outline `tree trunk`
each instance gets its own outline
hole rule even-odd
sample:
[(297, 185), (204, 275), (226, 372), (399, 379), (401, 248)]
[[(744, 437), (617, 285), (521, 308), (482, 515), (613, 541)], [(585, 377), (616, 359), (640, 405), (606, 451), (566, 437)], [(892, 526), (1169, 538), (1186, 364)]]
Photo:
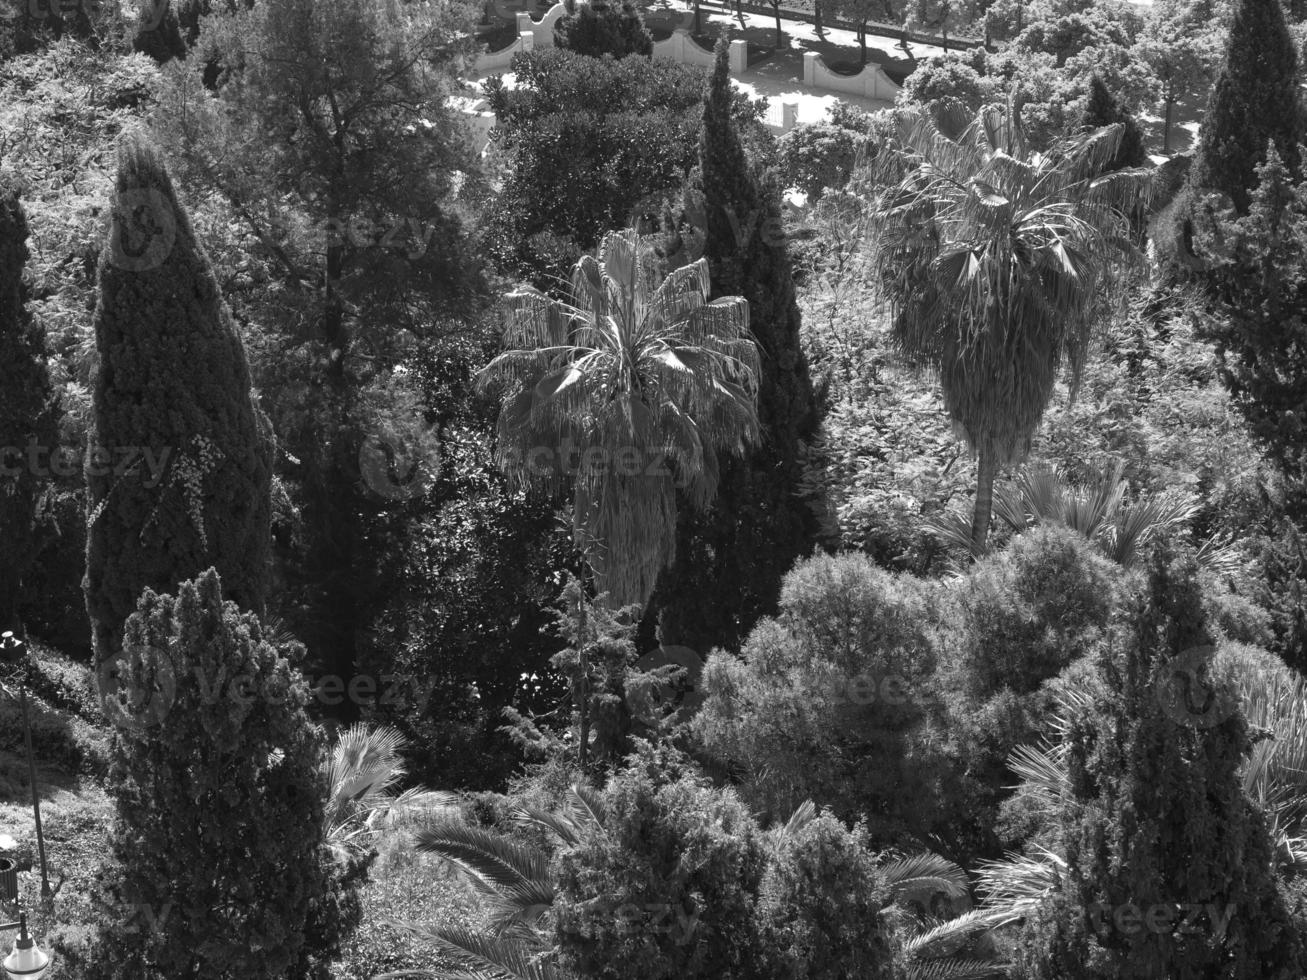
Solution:
[(823, 36), (824, 33), (822, 21), (822, 9), (820, 0), (815, 0), (814, 5), (815, 27), (815, 31), (818, 36)]
[(775, 18), (775, 33), (776, 37), (775, 44), (775, 49), (779, 51), (782, 47), (783, 43), (782, 32), (782, 23), (779, 4), (779, 0), (773, 3), (773, 7)]
[(1173, 84), (1168, 82), (1166, 91), (1163, 142), (1163, 153), (1169, 155), (1171, 151), (1171, 138), (1174, 106), (1175, 102)]
[(982, 449), (979, 454), (977, 484), (972, 530), (972, 547), (973, 557), (978, 558), (985, 553), (992, 512), (993, 487), (997, 471), (997, 463), (992, 451)]
[(867, 62), (867, 33), (865, 23), (859, 27), (857, 35), (860, 49), (860, 65), (865, 66)]
[(697, 36), (702, 33), (701, 18), (701, 9), (699, 0), (694, 0), (693, 11), (694, 9), (694, 34)]

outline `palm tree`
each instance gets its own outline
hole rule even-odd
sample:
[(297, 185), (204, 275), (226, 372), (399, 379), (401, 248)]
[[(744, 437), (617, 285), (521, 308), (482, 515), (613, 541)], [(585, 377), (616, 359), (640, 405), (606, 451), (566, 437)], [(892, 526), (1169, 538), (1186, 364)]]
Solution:
[[(458, 871), (487, 904), (488, 929), (480, 932), (463, 927), (436, 928), (390, 920), (386, 923), (431, 943), (463, 971), (460, 976), (482, 980), (567, 980), (557, 969), (540, 958), (550, 948), (544, 919), (554, 903), (555, 885), (549, 872), (550, 850), (492, 830), (475, 827), (453, 816), (436, 821), (417, 835), (416, 850), (437, 855)], [(520, 828), (542, 832), (550, 848), (580, 846), (590, 835), (603, 833), (604, 811), (598, 792), (578, 782), (570, 787), (559, 811), (550, 812), (518, 805), (512, 810), (511, 821)]]
[(400, 754), (405, 741), (398, 731), (389, 727), (373, 728), (358, 722), (342, 733), (322, 767), (329, 790), (324, 809), (328, 843), (338, 858), (346, 859), (366, 852), (386, 824), (402, 813), (417, 808), (441, 810), (456, 805), (457, 799), (453, 794), (414, 788), (396, 794), (392, 791), (406, 773)]
[(874, 209), (872, 254), (879, 290), (893, 310), (892, 336), (912, 361), (939, 374), (945, 404), (956, 430), (980, 459), (971, 531), (973, 550), (983, 552), (990, 524), (993, 484), (999, 468), (1023, 457), (1047, 405), (1064, 361), (1075, 389), (1096, 318), (1139, 255), (1130, 238), (1129, 216), (1147, 197), (1150, 183), (1147, 170), (1104, 171), (1115, 155), (1124, 129), (1120, 124), (1062, 140), (1044, 152), (1033, 152), (1026, 142), (1017, 110), (988, 107), (955, 138), (946, 137), (930, 112), (909, 112), (902, 119), (897, 153), (878, 155), (877, 178), (891, 184)]
[[(1090, 467), (1090, 477), (1082, 484), (1074, 484), (1055, 468), (1043, 463), (1026, 468), (1014, 481), (997, 486), (992, 497), (993, 518), (1015, 534), (1041, 524), (1054, 523), (1068, 527), (1096, 545), (1107, 558), (1128, 569), (1141, 560), (1150, 541), (1170, 532), (1184, 532), (1200, 510), (1198, 502), (1186, 492), (1141, 493), (1130, 498), (1123, 464), (1120, 460), (1103, 467)], [(987, 552), (975, 552), (969, 519), (953, 510), (929, 516), (923, 525), (946, 543), (970, 549), (976, 559)], [(1243, 561), (1237, 550), (1221, 539), (1205, 539), (1197, 551), (1200, 564), (1212, 571), (1233, 571)]]
[(677, 486), (683, 487), (694, 506), (705, 507), (716, 494), (720, 453), (741, 455), (760, 439), (756, 409), (758, 352), (748, 332), (748, 302), (739, 296), (709, 301), (709, 269), (704, 259), (668, 272), (653, 239), (629, 230), (606, 235), (596, 257), (584, 256), (573, 269), (570, 304), (525, 285), (505, 296), (505, 350), (480, 372), (479, 384), (499, 386), (498, 462), (510, 476), (557, 491), (573, 485), (573, 530), (609, 606), (646, 603), (661, 569), (674, 559)]
[[(488, 928), (480, 932), (462, 927), (437, 928), (388, 920), (387, 924), (432, 944), (461, 971), (458, 976), (475, 980), (572, 980), (544, 957), (551, 948), (546, 920), (556, 892), (549, 870), (551, 850), (581, 846), (605, 831), (605, 812), (600, 793), (578, 782), (568, 790), (560, 810), (552, 812), (516, 805), (509, 818), (516, 827), (542, 835), (548, 844), (544, 848), (495, 831), (472, 826), (453, 816), (437, 821), (417, 835), (417, 850), (438, 855), (458, 871), (487, 904)], [(938, 895), (954, 901), (967, 894), (967, 876), (960, 867), (933, 853), (886, 857), (877, 871), (896, 902), (889, 914), (891, 927), (908, 933), (897, 954), (903, 980), (984, 980), (1001, 975), (1001, 965), (973, 954), (955, 955), (985, 928), (970, 914), (923, 929), (913, 906), (929, 905)], [(809, 801), (799, 806), (787, 822), (767, 832), (774, 838), (795, 834), (818, 813)], [(428, 971), (407, 971), (393, 976), (429, 975)]]

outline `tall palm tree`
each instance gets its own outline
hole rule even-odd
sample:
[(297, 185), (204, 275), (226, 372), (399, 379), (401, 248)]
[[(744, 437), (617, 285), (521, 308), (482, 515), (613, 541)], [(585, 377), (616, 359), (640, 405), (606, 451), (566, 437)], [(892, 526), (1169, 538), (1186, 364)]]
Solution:
[(1023, 457), (1046, 408), (1062, 364), (1069, 368), (1074, 391), (1098, 313), (1140, 255), (1130, 240), (1129, 215), (1148, 198), (1150, 179), (1145, 169), (1104, 172), (1117, 151), (1124, 128), (1118, 124), (1060, 141), (1044, 152), (1033, 152), (1026, 141), (1017, 110), (988, 107), (955, 138), (945, 136), (932, 113), (908, 112), (901, 121), (896, 153), (878, 155), (876, 178), (891, 183), (874, 208), (872, 253), (879, 289), (893, 311), (892, 336), (913, 361), (939, 374), (945, 404), (956, 430), (978, 457), (978, 480), (972, 522), (973, 550), (983, 552), (989, 529), (994, 480), (999, 468)]
[(499, 387), (498, 461), (509, 475), (558, 491), (573, 486), (573, 537), (586, 554), (598, 587), (610, 606), (643, 605), (653, 590), (658, 572), (674, 558), (677, 486), (684, 487), (693, 505), (706, 506), (716, 494), (720, 453), (741, 455), (760, 439), (756, 405), (759, 365), (757, 349), (748, 332), (748, 301), (735, 295), (708, 302), (710, 283), (706, 259), (669, 271), (652, 238), (629, 230), (607, 234), (596, 257), (583, 256), (571, 277), (571, 303), (558, 301), (527, 285), (505, 296), (505, 350), (480, 372), (480, 385)]

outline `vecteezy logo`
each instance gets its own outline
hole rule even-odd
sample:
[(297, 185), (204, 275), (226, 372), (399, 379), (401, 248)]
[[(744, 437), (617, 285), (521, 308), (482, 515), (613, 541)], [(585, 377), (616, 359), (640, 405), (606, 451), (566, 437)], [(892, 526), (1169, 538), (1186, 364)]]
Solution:
[(391, 430), (366, 436), (360, 448), (359, 455), (360, 472), (365, 483), (374, 493), (387, 500), (408, 500), (419, 496), (426, 491), (439, 471), (439, 445), (435, 434), (426, 429), (412, 437), (404, 437)]
[(120, 727), (139, 732), (158, 724), (164, 719), (174, 703), (177, 687), (175, 670), (168, 652), (149, 646), (128, 644), (122, 653), (103, 662), (96, 673), (103, 714), (110, 722)]
[(116, 267), (131, 272), (143, 272), (160, 267), (174, 247), (177, 234), (176, 216), (171, 201), (159, 190), (139, 188), (121, 191), (117, 196), (111, 228), (109, 261)]
[(703, 700), (698, 685), (704, 662), (692, 649), (681, 646), (661, 646), (640, 658), (635, 665), (635, 673), (628, 679), (625, 695), (626, 704), (633, 717), (653, 726), (669, 725), (688, 717)]
[(1187, 649), (1159, 665), (1155, 683), (1155, 690), (1165, 715), (1176, 724), (1199, 728), (1215, 727), (1234, 715), (1238, 707), (1236, 699), (1230, 692), (1217, 689), (1208, 681), (1206, 669), (1216, 654), (1216, 646), (1204, 645)]

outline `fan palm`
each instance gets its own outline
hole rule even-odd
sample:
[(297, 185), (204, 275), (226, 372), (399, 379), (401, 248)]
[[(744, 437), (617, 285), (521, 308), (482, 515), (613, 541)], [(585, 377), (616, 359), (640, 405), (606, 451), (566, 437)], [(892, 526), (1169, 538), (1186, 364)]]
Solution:
[[(459, 980), (565, 980), (556, 968), (540, 959), (548, 948), (543, 921), (554, 900), (555, 886), (549, 871), (550, 851), (495, 831), (474, 827), (453, 816), (436, 820), (417, 835), (417, 850), (439, 856), (458, 872), (487, 904), (488, 928), (483, 933), (459, 927), (435, 928), (413, 923), (387, 922), (432, 944), (460, 967)], [(603, 834), (604, 812), (598, 793), (580, 783), (571, 786), (559, 811), (552, 812), (516, 805), (510, 819), (519, 827), (541, 831), (554, 847), (577, 847), (592, 835)]]
[(392, 791), (406, 773), (399, 753), (405, 741), (396, 730), (388, 727), (373, 728), (359, 722), (342, 733), (322, 767), (329, 789), (324, 809), (328, 843), (338, 857), (344, 859), (367, 850), (386, 823), (407, 810), (451, 807), (457, 802), (453, 794), (414, 788), (396, 794)]
[(1123, 276), (1141, 257), (1130, 239), (1129, 216), (1147, 198), (1150, 181), (1146, 170), (1104, 172), (1118, 148), (1124, 127), (1116, 125), (1058, 142), (1045, 153), (1029, 150), (1017, 112), (990, 106), (955, 139), (945, 137), (929, 112), (909, 112), (902, 118), (898, 152), (878, 157), (886, 178), (902, 174), (874, 208), (872, 257), (880, 293), (891, 303), (893, 338), (913, 361), (939, 374), (945, 406), (957, 430), (978, 457), (978, 476), (971, 531), (973, 551), (983, 552), (990, 524), (993, 482), (1000, 466), (1022, 458), (1048, 404), (1060, 367), (1067, 364), (1075, 391), (1097, 316)]
[(674, 558), (677, 485), (683, 487), (694, 506), (706, 506), (716, 494), (720, 453), (741, 455), (760, 438), (756, 406), (759, 366), (757, 349), (748, 332), (748, 302), (739, 296), (708, 301), (710, 285), (706, 259), (668, 272), (652, 239), (628, 230), (605, 236), (597, 258), (585, 255), (574, 267), (569, 304), (525, 285), (504, 297), (506, 350), (480, 372), (481, 386), (499, 386), (498, 462), (510, 476), (558, 491), (573, 485), (573, 531), (610, 606), (646, 603), (661, 569)]
[[(1095, 544), (1106, 557), (1128, 568), (1139, 560), (1148, 542), (1169, 531), (1185, 528), (1199, 512), (1198, 502), (1186, 493), (1145, 494), (1129, 499), (1123, 464), (1118, 461), (1098, 471), (1084, 485), (1074, 485), (1050, 465), (1038, 465), (1027, 468), (1011, 483), (998, 486), (993, 493), (993, 517), (1014, 534), (1043, 523), (1057, 523), (1069, 527)], [(924, 525), (946, 542), (970, 548), (974, 544), (970, 525), (963, 515), (948, 511), (928, 518)], [(1219, 571), (1238, 556), (1222, 542), (1206, 541), (1200, 558), (1205, 566)]]

